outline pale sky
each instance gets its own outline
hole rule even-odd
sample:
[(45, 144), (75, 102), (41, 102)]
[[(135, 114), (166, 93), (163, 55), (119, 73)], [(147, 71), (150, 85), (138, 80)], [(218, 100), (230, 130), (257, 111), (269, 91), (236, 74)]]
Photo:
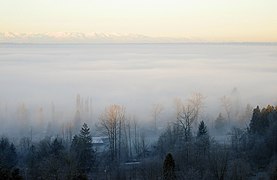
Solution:
[(79, 32), (84, 33), (88, 33), (92, 32), (103, 33), (137, 34), (154, 37), (163, 37), (186, 38), (196, 39), (210, 41), (250, 41), (277, 42), (277, 0), (0, 0), (0, 32), (31, 33)]

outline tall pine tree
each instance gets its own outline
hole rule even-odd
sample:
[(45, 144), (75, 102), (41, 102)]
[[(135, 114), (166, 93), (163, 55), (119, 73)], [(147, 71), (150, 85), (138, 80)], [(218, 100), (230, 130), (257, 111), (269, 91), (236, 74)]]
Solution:
[(90, 129), (86, 123), (84, 123), (81, 130), (80, 131), (79, 135), (74, 136), (71, 147), (71, 151), (73, 155), (73, 157), (77, 163), (77, 168), (80, 173), (86, 173), (90, 172), (93, 166), (95, 158), (95, 153), (93, 147), (92, 141), (92, 137), (90, 133)]

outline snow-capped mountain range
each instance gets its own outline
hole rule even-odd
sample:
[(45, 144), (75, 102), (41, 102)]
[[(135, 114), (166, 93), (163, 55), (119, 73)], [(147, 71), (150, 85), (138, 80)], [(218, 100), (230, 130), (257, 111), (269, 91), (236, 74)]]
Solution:
[(191, 40), (187, 38), (180, 38), (160, 37), (152, 37), (143, 35), (135, 34), (129, 34), (107, 33), (109, 34), (103, 33), (97, 33), (93, 32), (91, 33), (69, 32), (46, 33), (26, 33), (0, 32), (0, 43), (121, 43), (119, 42), (127, 43), (131, 42), (138, 43), (145, 43), (174, 42), (188, 42)]

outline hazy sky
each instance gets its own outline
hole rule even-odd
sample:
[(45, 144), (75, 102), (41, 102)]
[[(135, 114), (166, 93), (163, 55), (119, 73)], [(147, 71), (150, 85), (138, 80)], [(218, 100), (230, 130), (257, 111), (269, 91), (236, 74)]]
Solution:
[(108, 0), (6, 0), (0, 0), (0, 32), (34, 33), (75, 32), (90, 33), (88, 32), (131, 34), (139, 34), (148, 36), (159, 37), (191, 38), (196, 39), (212, 41), (277, 41), (277, 0)]

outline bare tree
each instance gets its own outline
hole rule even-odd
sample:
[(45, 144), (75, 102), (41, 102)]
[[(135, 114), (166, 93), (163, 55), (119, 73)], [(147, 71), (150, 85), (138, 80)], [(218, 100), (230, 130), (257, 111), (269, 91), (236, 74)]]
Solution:
[(183, 104), (183, 100), (182, 102), (181, 98), (178, 97), (174, 99), (174, 104), (176, 112), (176, 117), (177, 119), (182, 110)]
[(157, 121), (160, 115), (164, 108), (163, 108), (162, 104), (161, 104), (157, 103), (159, 104), (154, 104), (152, 110), (152, 116), (154, 120), (154, 127), (156, 131), (157, 129)]
[(190, 139), (192, 131), (192, 124), (196, 119), (196, 113), (192, 106), (188, 105), (184, 106), (183, 107), (183, 108), (177, 119), (183, 129), (185, 140), (188, 141)]
[(247, 104), (245, 108), (244, 112), (242, 112), (239, 118), (239, 122), (242, 128), (243, 127), (247, 127), (252, 117), (253, 109), (253, 107), (249, 104)]
[(230, 98), (226, 96), (223, 96), (221, 99), (221, 101), (223, 108), (227, 115), (229, 126), (230, 124), (231, 118), (231, 114), (232, 110), (231, 112), (232, 107), (232, 103)]
[(195, 127), (197, 127), (199, 123), (198, 121), (201, 111), (202, 110), (204, 106), (204, 102), (205, 98), (201, 93), (196, 93), (198, 92), (194, 93), (193, 93), (191, 97), (188, 100), (189, 104), (193, 107), (196, 115), (194, 123), (195, 125)]
[(148, 142), (147, 144), (145, 134), (143, 131), (140, 135), (139, 144), (140, 151), (140, 155), (139, 156), (143, 158), (146, 158), (147, 156), (148, 151), (149, 147)]
[(108, 136), (110, 145), (109, 147), (111, 158), (112, 161), (117, 160), (121, 161), (120, 160), (121, 154), (122, 131), (122, 125), (124, 124), (125, 118), (125, 107), (118, 105), (112, 105), (108, 107), (107, 107), (104, 112), (100, 117), (101, 125), (104, 129), (104, 133)]
[(192, 131), (192, 125), (196, 120), (197, 122), (202, 106), (203, 108), (203, 101), (204, 97), (199, 93), (195, 93), (191, 98), (189, 98), (187, 102), (182, 102), (182, 100), (178, 99), (175, 100), (177, 116), (177, 122), (182, 128), (184, 135), (185, 141), (187, 141), (190, 139)]
[(131, 159), (133, 155), (132, 154), (132, 144), (131, 129), (131, 124), (129, 120), (126, 122), (126, 124), (125, 129), (127, 134), (126, 138), (127, 138), (128, 155)]
[(210, 167), (212, 173), (215, 178), (219, 180), (224, 180), (225, 177), (227, 172), (228, 156), (228, 151), (226, 147), (225, 146), (221, 147), (218, 144), (217, 146), (213, 148), (209, 157)]
[(140, 146), (139, 142), (138, 127), (136, 119), (133, 120), (134, 128), (134, 140), (133, 144), (136, 155), (137, 155), (141, 152), (138, 150), (140, 150), (139, 146)]

